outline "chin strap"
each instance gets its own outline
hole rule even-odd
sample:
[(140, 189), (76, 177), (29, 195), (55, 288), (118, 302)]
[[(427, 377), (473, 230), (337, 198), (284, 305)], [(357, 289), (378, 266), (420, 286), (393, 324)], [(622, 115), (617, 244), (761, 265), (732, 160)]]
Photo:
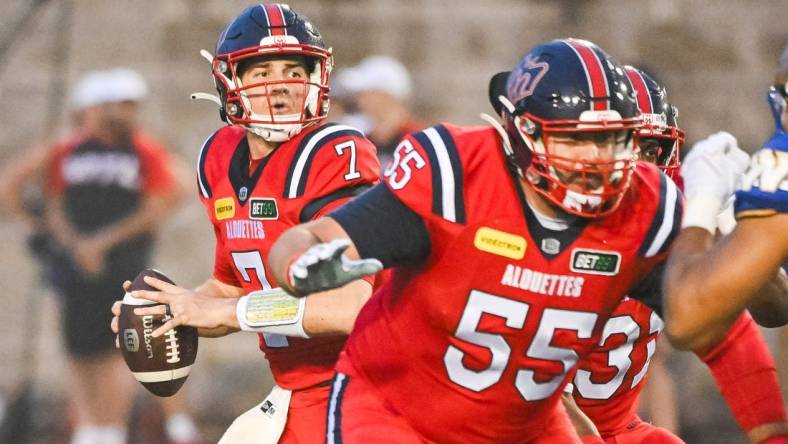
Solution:
[(509, 138), (507, 133), (503, 127), (497, 119), (485, 113), (480, 113), (479, 116), (480, 118), (491, 125), (496, 131), (502, 139), (503, 145), (504, 150), (507, 155), (513, 155), (513, 150), (511, 146)]
[[(494, 128), (501, 138), (504, 151), (507, 157), (513, 157), (514, 153), (508, 133), (503, 127), (498, 119), (486, 113), (480, 113), (479, 117)], [(499, 100), (509, 113), (513, 113), (514, 107), (508, 99), (502, 95), (498, 95)], [(517, 170), (518, 175), (522, 176), (523, 172), (520, 167), (511, 162)]]
[(208, 62), (212, 64), (214, 59), (214, 56), (208, 51), (204, 49), (201, 49), (199, 52), (201, 56), (207, 60)]
[(201, 92), (195, 92), (190, 95), (191, 100), (207, 100), (212, 102), (220, 106), (221, 106), (221, 102), (218, 96), (213, 94)]
[[(220, 99), (217, 95), (208, 93), (200, 92), (195, 92), (190, 95), (191, 100), (205, 100), (210, 101), (222, 107), (222, 104)], [(202, 48), (199, 53), (205, 59), (212, 65), (213, 64), (214, 56), (208, 51)]]

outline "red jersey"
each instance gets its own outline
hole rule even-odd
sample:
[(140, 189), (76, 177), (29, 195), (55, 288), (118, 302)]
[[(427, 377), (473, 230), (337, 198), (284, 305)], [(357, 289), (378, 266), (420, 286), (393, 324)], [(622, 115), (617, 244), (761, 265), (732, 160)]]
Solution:
[(626, 431), (626, 426), (636, 419), (639, 395), (643, 388), (650, 361), (656, 350), (656, 341), (664, 326), (662, 319), (650, 308), (638, 301), (626, 298), (614, 311), (606, 323), (601, 336), (598, 348), (581, 359), (573, 383), (574, 387), (573, 394), (576, 403), (595, 425), (604, 439)]
[[(224, 283), (242, 288), (246, 293), (278, 286), (267, 266), (267, 255), (275, 240), (288, 228), (313, 219), (335, 208), (377, 182), (379, 170), (375, 147), (358, 130), (342, 125), (325, 124), (304, 129), (298, 136), (282, 144), (259, 162), (250, 163), (248, 142), (244, 128), (231, 126), (221, 128), (206, 141), (201, 151), (198, 164), (198, 181), (201, 200), (213, 225), (216, 237), (214, 277)], [(276, 384), (287, 389), (301, 389), (328, 381), (333, 377), (335, 361), (345, 342), (346, 336), (336, 336), (304, 339), (267, 334), (260, 334), (260, 347), (267, 357)]]
[(619, 210), (601, 219), (576, 219), (566, 231), (551, 231), (540, 226), (506, 160), (497, 134), (493, 128), (464, 128), (440, 125), (407, 137), (396, 150), (394, 162), (386, 172), (388, 190), (422, 219), (430, 240), (430, 251), (422, 264), (395, 268), (389, 281), (363, 308), (337, 367), (340, 372), (370, 381), (390, 408), (404, 418), (426, 439), (442, 442), (526, 442), (534, 439), (545, 425), (579, 356), (586, 354), (598, 344), (606, 320), (625, 295), (652, 275), (679, 228), (681, 197), (674, 184), (651, 165), (639, 163)]

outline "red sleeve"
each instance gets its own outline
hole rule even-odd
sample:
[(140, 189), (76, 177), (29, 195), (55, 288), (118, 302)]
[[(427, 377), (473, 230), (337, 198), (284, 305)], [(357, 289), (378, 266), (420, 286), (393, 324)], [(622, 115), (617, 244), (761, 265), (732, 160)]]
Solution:
[[(472, 170), (478, 167), (478, 159), (485, 157), (479, 155), (480, 150), (490, 147), (472, 129), (468, 131), (450, 125), (438, 124), (423, 131), (410, 134), (401, 143), (395, 151), (391, 166), (385, 173), (388, 187), (401, 202), (426, 221), (441, 220), (456, 224), (466, 224), (465, 198), (464, 171), (466, 167)], [(465, 152), (470, 153), (464, 161), (459, 152), (463, 147)]]
[(235, 270), (234, 265), (231, 260), (227, 250), (224, 245), (218, 228), (214, 225), (214, 229), (216, 240), (215, 248), (214, 269), (213, 277), (223, 283), (238, 287), (242, 287), (241, 283), (237, 278), (234, 272)]
[(64, 160), (73, 147), (73, 144), (64, 143), (56, 146), (53, 149), (53, 154), (46, 165), (45, 186), (47, 192), (53, 195), (59, 196), (63, 194), (65, 187), (65, 180), (62, 169)]
[(319, 149), (309, 169), (309, 175), (304, 195), (310, 200), (320, 197), (329, 195), (341, 189), (374, 184), (378, 182), (380, 167), (375, 146), (368, 139), (352, 134), (332, 139)]
[(171, 192), (175, 184), (175, 179), (171, 168), (172, 160), (169, 154), (161, 143), (144, 135), (136, 135), (135, 142), (140, 158), (140, 169), (142, 176), (142, 190), (145, 195), (161, 195)]
[(707, 350), (694, 352), (709, 368), (716, 381), (719, 388), (740, 427), (746, 432), (765, 424), (786, 422), (788, 418), (777, 375), (775, 362), (759, 330), (749, 313), (743, 312), (721, 341)]
[(423, 146), (420, 140), (415, 139), (416, 134), (411, 134), (406, 137), (397, 147), (393, 155), (393, 159), (389, 167), (384, 173), (384, 180), (388, 188), (402, 203), (424, 219), (428, 219), (432, 212), (433, 202), (433, 168), (438, 168), (432, 164), (430, 154), (431, 145)]

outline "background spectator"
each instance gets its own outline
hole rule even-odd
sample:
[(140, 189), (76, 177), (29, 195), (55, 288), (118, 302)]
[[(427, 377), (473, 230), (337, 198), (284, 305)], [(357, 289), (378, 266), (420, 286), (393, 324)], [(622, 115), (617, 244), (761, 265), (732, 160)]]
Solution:
[(377, 146), (381, 167), (386, 168), (396, 147), (405, 135), (411, 132), (420, 130), (424, 127), (414, 116), (409, 104), (412, 87), (411, 76), (405, 67), (397, 60), (387, 56), (369, 56), (356, 65), (341, 72), (337, 80), (341, 89), (350, 92), (353, 97), (352, 102), (356, 105), (358, 113), (369, 120), (368, 138)]
[[(5, 165), (0, 180), (6, 207), (24, 220), (30, 232), (29, 245), (43, 267), (46, 281), (60, 297), (60, 308), (68, 366), (68, 390), (75, 420), (72, 442), (76, 444), (121, 443), (126, 441), (125, 422), (136, 385), (120, 355), (114, 348), (114, 337), (109, 329), (108, 307), (123, 293), (120, 284), (147, 266), (153, 244), (153, 231), (183, 196), (183, 167), (178, 165), (162, 145), (138, 127), (139, 104), (147, 95), (147, 85), (139, 73), (119, 67), (113, 70), (87, 72), (76, 86), (70, 99), (74, 128), (71, 134), (51, 145), (43, 144)], [(194, 425), (175, 400), (162, 406), (172, 419), (169, 428), (174, 442), (192, 442), (196, 436)]]

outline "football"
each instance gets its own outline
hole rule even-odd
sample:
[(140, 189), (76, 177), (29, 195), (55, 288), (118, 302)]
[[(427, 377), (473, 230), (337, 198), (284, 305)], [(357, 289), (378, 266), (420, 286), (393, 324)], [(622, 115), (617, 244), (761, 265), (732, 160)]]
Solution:
[[(165, 322), (166, 315), (148, 315), (140, 316), (133, 313), (135, 308), (157, 305), (157, 303), (133, 297), (130, 293), (125, 293), (118, 323), (120, 346), (124, 360), (136, 379), (148, 390), (158, 396), (166, 397), (174, 395), (184, 383), (188, 376), (197, 354), (198, 342), (198, 335), (196, 327), (180, 326), (157, 338), (151, 336), (153, 331)], [(157, 290), (144, 282), (144, 276), (152, 276), (170, 283), (174, 282), (156, 270), (146, 268), (132, 281), (129, 291), (140, 290)]]

